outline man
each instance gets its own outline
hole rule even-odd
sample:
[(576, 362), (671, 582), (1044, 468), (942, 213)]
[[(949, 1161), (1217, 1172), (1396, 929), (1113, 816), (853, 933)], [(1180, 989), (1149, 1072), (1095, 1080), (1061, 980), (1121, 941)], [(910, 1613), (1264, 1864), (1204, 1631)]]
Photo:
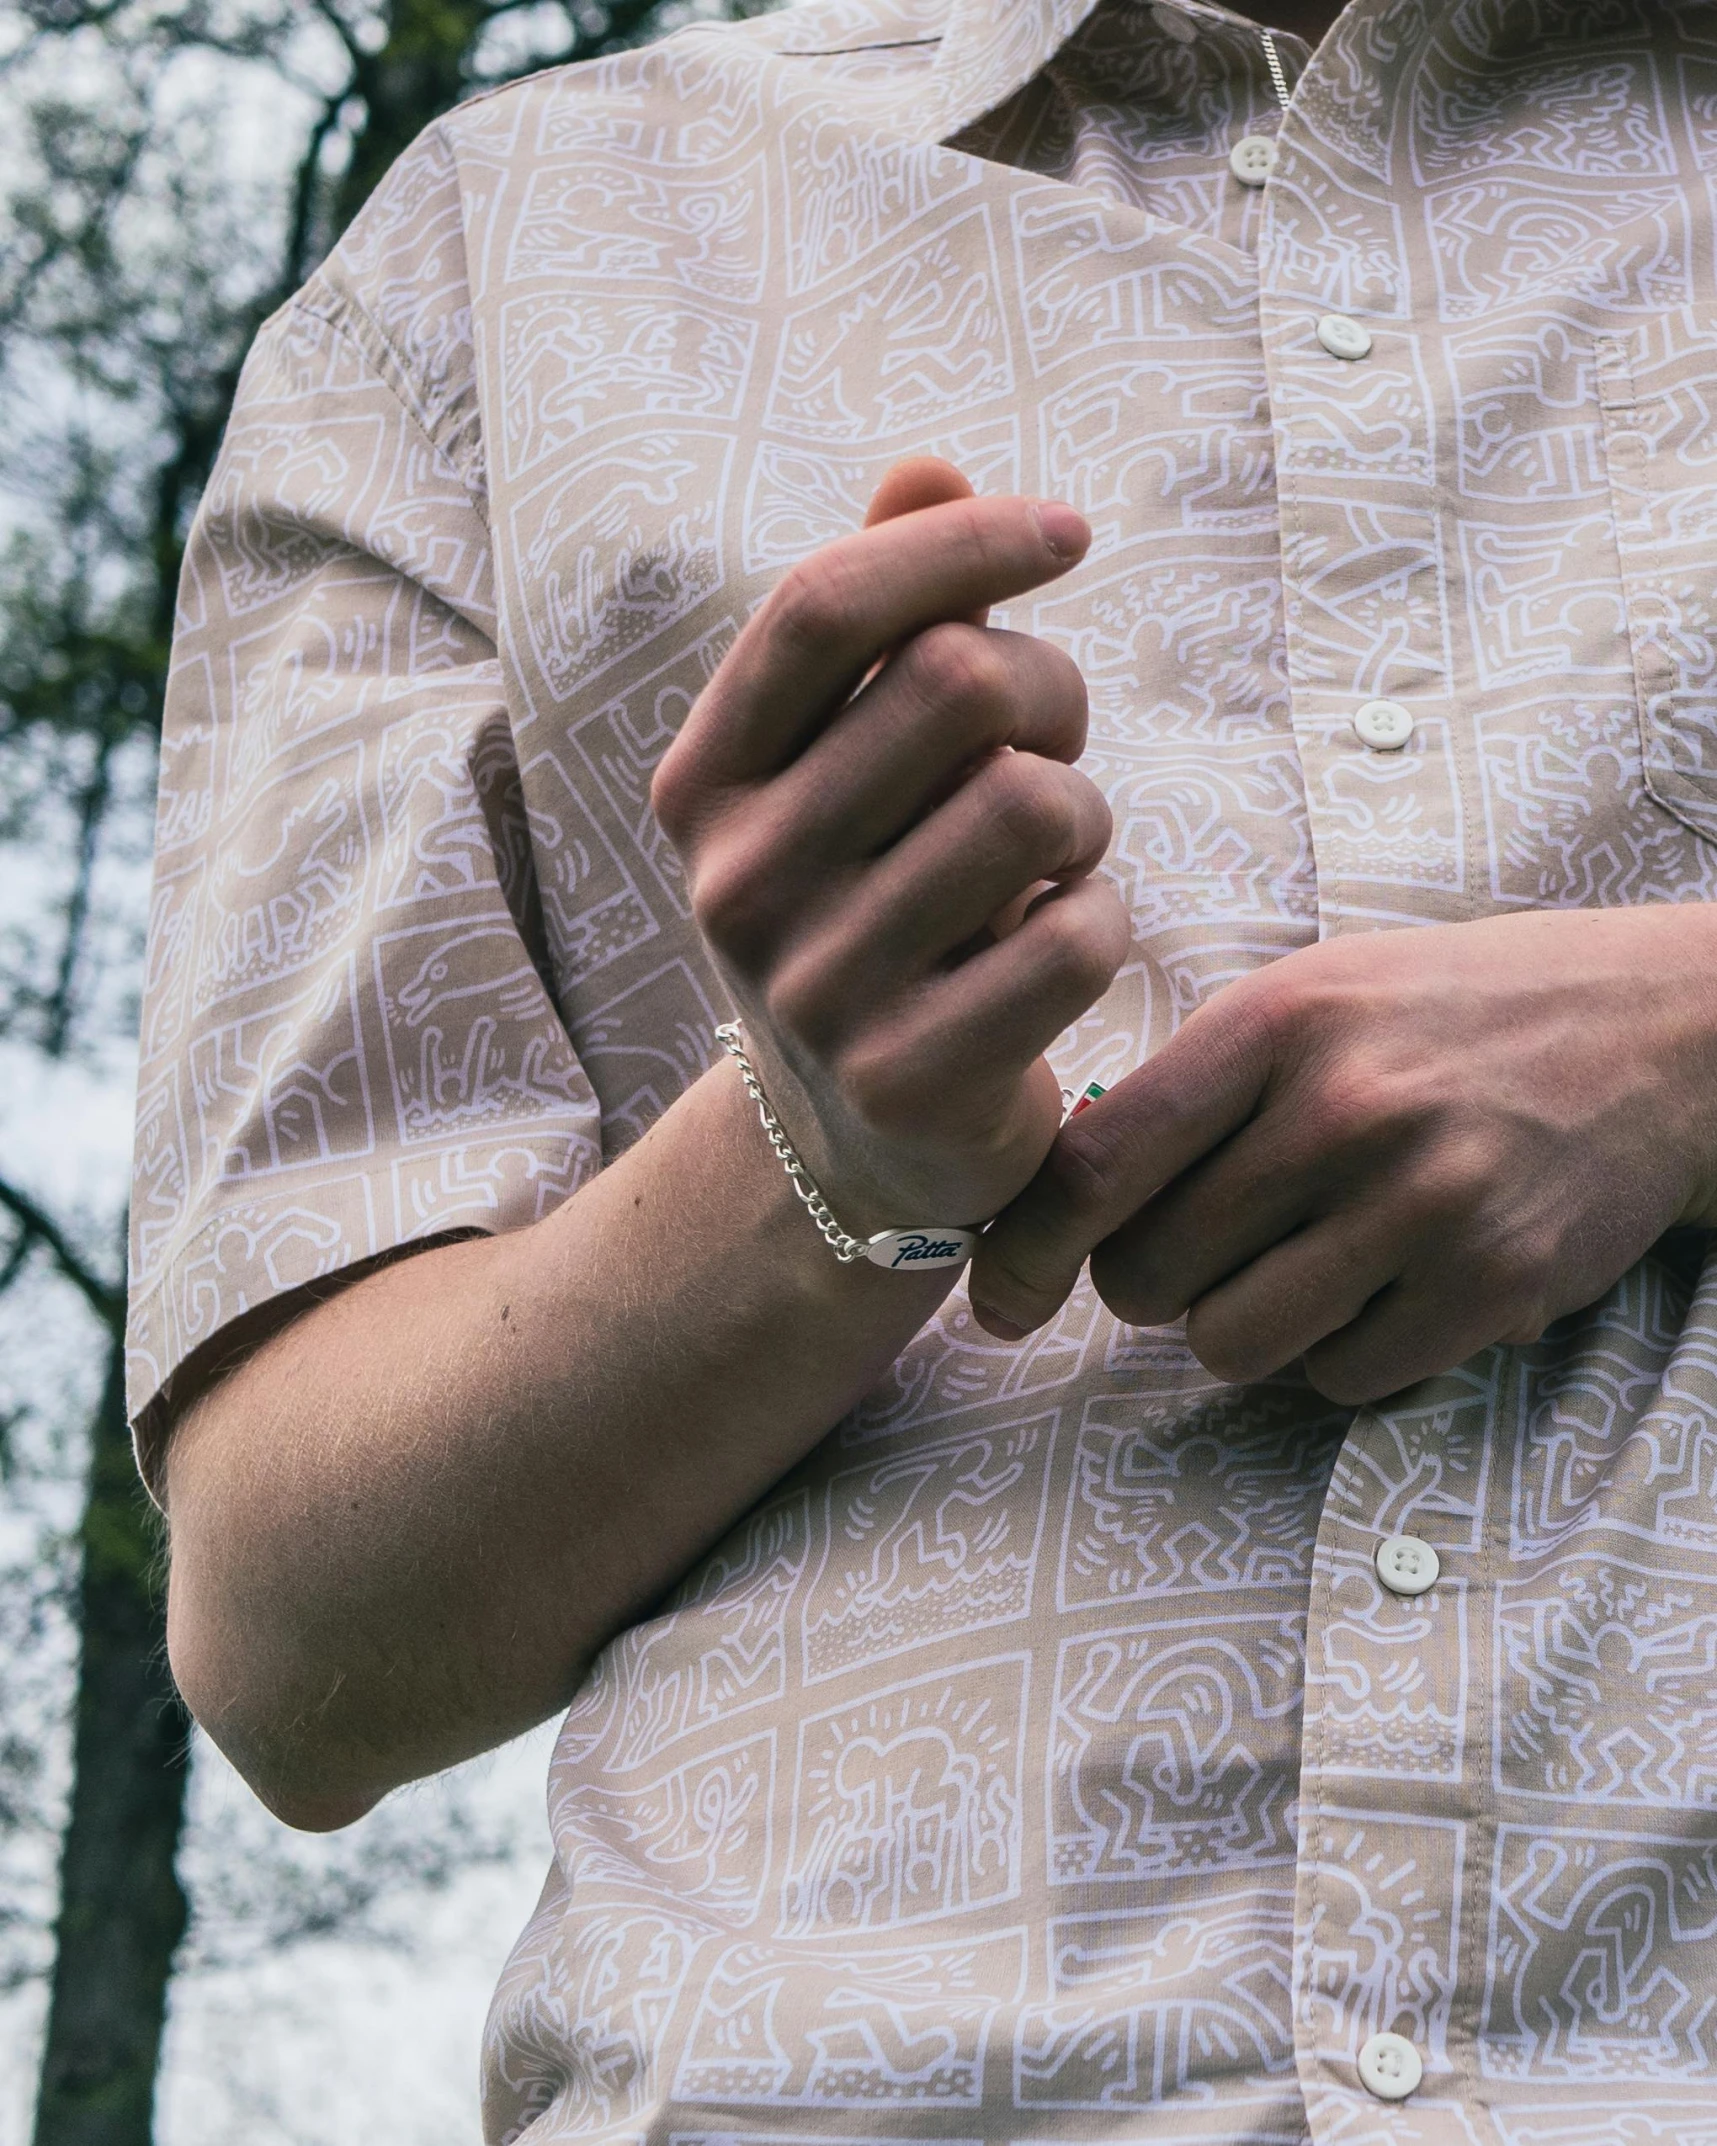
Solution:
[[(197, 1716), (283, 1818), (321, 1828), (571, 1702), (550, 1780), (557, 1862), (496, 1999), (485, 2066), (488, 2137), (1708, 2142), (1717, 2065), (1717, 1287), (1702, 1266), (1717, 1207), (1717, 473), (1707, 415), (1717, 355), (1717, 10), (1636, 0), (1373, 0), (1244, 16), (1194, 0), (815, 0), (476, 100), (430, 130), (256, 351), (189, 557), (167, 746), (140, 1113), (132, 1391), (142, 1465), (170, 1515), (173, 1666)], [(969, 1270), (841, 1258), (900, 1228), (949, 1241), (994, 1217)]]

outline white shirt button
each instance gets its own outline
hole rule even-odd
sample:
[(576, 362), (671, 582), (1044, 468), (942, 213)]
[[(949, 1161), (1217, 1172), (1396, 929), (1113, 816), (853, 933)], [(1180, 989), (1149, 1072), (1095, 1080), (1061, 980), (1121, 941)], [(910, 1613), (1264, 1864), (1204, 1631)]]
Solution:
[(1199, 35), (1197, 26), (1189, 17), (1174, 7), (1166, 5), (1158, 5), (1152, 8), (1152, 15), (1158, 29), (1175, 42), (1189, 45)]
[(1243, 185), (1253, 188), (1263, 187), (1278, 162), (1278, 149), (1275, 140), (1267, 136), (1249, 135), (1242, 138), (1231, 151), (1229, 161), (1233, 174)]
[(1358, 2053), (1357, 2066), (1362, 2083), (1373, 2096), (1386, 2101), (1404, 2100), (1416, 2090), (1423, 2078), (1423, 2063), (1415, 2047), (1403, 2037), (1394, 2033), (1378, 2033), (1370, 2037)]
[(1322, 347), (1333, 356), (1350, 361), (1362, 359), (1369, 354), (1373, 346), (1373, 339), (1369, 331), (1360, 323), (1346, 316), (1331, 313), (1320, 317), (1315, 330)]
[(1433, 1545), (1412, 1535), (1398, 1535), (1379, 1544), (1374, 1554), (1374, 1566), (1382, 1583), (1391, 1593), (1408, 1598), (1423, 1595), (1435, 1585), (1440, 1575), (1440, 1560)]
[(1412, 736), (1415, 726), (1414, 717), (1404, 705), (1392, 699), (1377, 699), (1361, 705), (1352, 718), (1354, 730), (1365, 745), (1375, 751), (1395, 751), (1403, 747)]

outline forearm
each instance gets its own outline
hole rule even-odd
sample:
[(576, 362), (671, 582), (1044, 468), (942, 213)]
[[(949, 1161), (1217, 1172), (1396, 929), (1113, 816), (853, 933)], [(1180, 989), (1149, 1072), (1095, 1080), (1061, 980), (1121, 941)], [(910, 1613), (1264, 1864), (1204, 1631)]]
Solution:
[(768, 1149), (733, 1067), (725, 1063), (696, 1083), (637, 1145), (543, 1223), (505, 1236), (428, 1248), (308, 1310), (225, 1377), (174, 1429), (165, 1465), (173, 1559), (168, 1635), (175, 1674), (197, 1718), (280, 1816), (311, 1827), (346, 1823), (392, 1786), (494, 1745), (564, 1705), (601, 1642), (654, 1598), (821, 1437), (886, 1368), (951, 1286), (950, 1271), (910, 1277), (834, 1260)]

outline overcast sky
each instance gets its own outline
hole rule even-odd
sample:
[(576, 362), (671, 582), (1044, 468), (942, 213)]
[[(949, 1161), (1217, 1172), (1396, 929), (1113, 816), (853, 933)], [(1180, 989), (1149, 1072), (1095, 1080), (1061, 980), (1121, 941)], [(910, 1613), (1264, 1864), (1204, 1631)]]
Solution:
[[(176, 1983), (158, 2107), (157, 2146), (350, 2146), (354, 2138), (375, 2138), (410, 2146), (478, 2146), (477, 2063), (483, 2017), (504, 1958), (535, 1903), (549, 1861), (544, 1792), (551, 1727), (460, 1773), (453, 1785), (468, 1792), (475, 1775), (487, 1817), (516, 1826), (519, 1851), (507, 1864), (475, 1867), (441, 1893), (396, 1893), (388, 1914), (410, 1937), (409, 1949), (336, 1940), (304, 1942), (233, 1969), (190, 1974)], [(0, 2004), (0, 2146), (28, 2146), (37, 2040), (45, 1991), (31, 1990)], [(259, 1813), (241, 1828), (231, 1825), (232, 1806), (249, 1793), (205, 1745), (200, 1755), (197, 1818), (214, 1843), (270, 1825)], [(424, 1805), (427, 1824), (449, 1789), (436, 1784), (406, 1793), (401, 1806)]]
[[(175, 1984), (159, 2104), (157, 2146), (346, 2146), (366, 2136), (417, 2146), (477, 2146), (476, 2066), (483, 2018), (503, 1959), (534, 1905), (547, 1868), (546, 1769), (555, 1723), (438, 1781), (401, 1792), (349, 1832), (320, 1841), (278, 1827), (209, 1745), (200, 1739), (182, 1870), (195, 1897), (237, 1880), (239, 1904), (218, 1903), (216, 1939), (226, 1950), (245, 1953), (245, 1901), (300, 1886), (314, 1892), (319, 1870), (362, 1873), (366, 1855), (399, 1861), (413, 1833), (442, 1843), (468, 1835), (513, 1843), (510, 1857), (473, 1866), (441, 1892), (397, 1884), (373, 1914), (399, 1942), (304, 1941), (217, 1970), (189, 1972)], [(134, 1060), (124, 1048), (97, 1071), (42, 1062), (0, 1044), (0, 1167), (55, 1207), (105, 1221), (122, 1210), (130, 1153)], [(41, 1287), (0, 1307), (0, 1409), (27, 1397), (75, 1416), (88, 1410), (99, 1361), (64, 1291)], [(28, 2146), (44, 1988), (37, 1985), (0, 2000), (0, 2146)], [(51, 1862), (0, 1858), (0, 1907), (22, 1899), (40, 1909), (51, 1899)], [(0, 1557), (31, 1539), (6, 1492), (0, 1488)], [(0, 930), (29, 906), (24, 888), (0, 884)], [(60, 1522), (73, 1519), (71, 1483)]]

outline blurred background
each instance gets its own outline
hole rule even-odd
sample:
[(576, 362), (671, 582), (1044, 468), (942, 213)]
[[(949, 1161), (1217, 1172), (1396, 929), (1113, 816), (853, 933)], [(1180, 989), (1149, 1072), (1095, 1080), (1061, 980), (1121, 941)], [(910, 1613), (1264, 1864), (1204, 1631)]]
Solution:
[(452, 102), (534, 68), (643, 43), (691, 19), (759, 12), (757, 0), (39, 0), (0, 6), (0, 1467), (0, 2146), (319, 2146), (374, 2135), (409, 2146), (476, 2146), (476, 2054), (489, 1990), (547, 1868), (544, 1775), (553, 1729), (392, 1799), (344, 1835), (311, 1840), (272, 1822), (175, 1705), (162, 1656), (161, 1544), (133, 1473), (121, 1402), (125, 1206), (157, 741), (180, 555), (254, 330), (324, 255), (400, 149)]

